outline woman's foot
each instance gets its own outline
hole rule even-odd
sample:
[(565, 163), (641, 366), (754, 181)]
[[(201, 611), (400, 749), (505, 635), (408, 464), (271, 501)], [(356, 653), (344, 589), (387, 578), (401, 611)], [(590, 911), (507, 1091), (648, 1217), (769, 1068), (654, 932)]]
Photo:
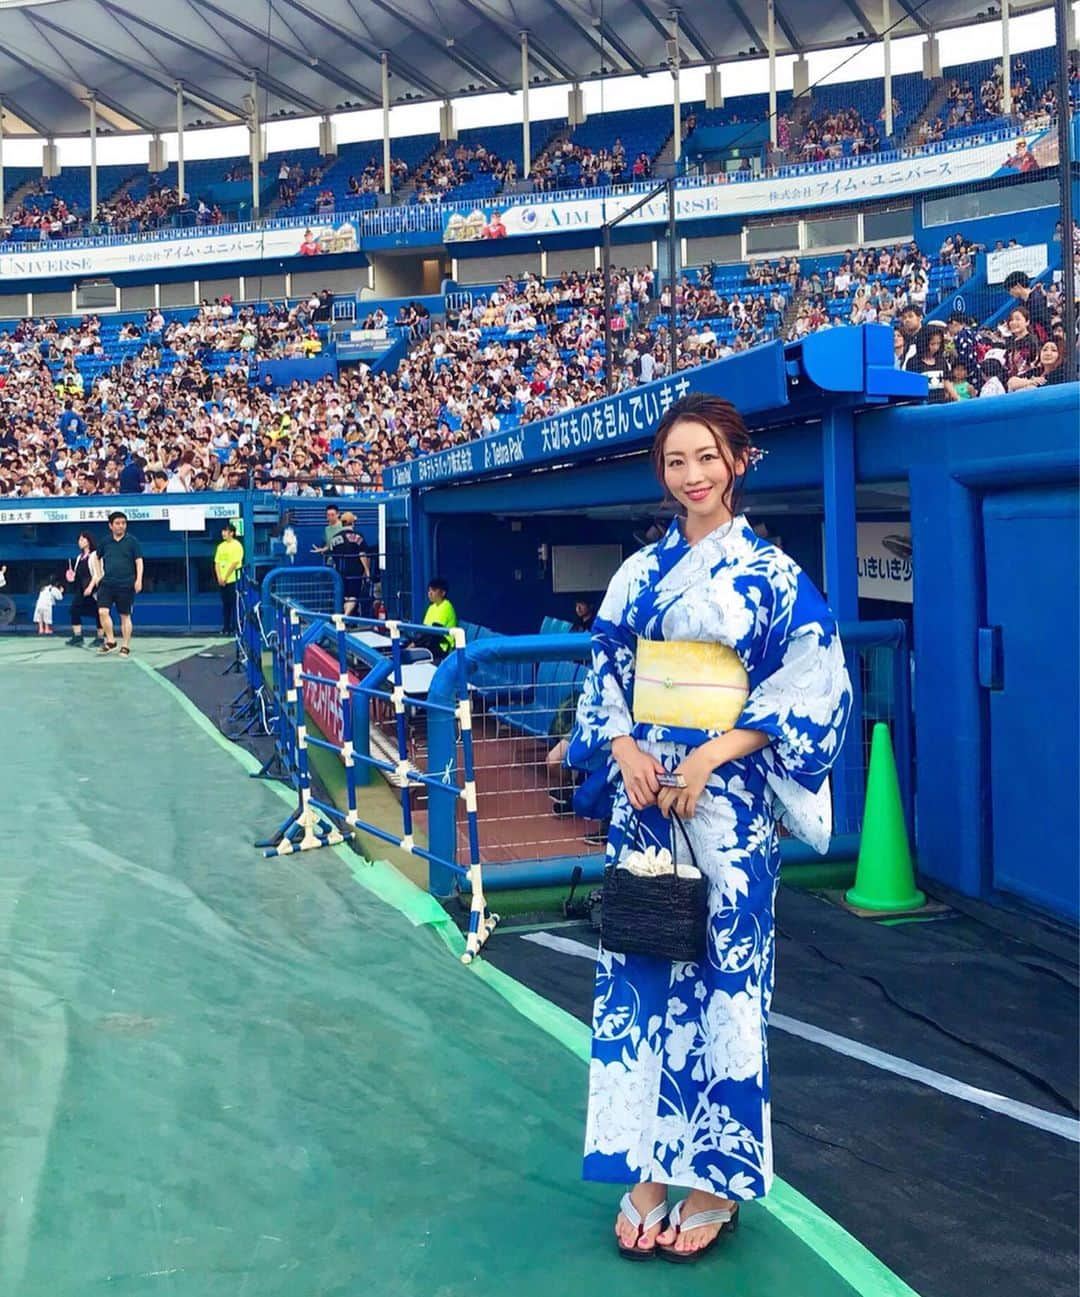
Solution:
[[(615, 1231), (620, 1247), (627, 1249), (637, 1248), (643, 1251), (653, 1251), (662, 1222), (658, 1222), (646, 1231), (633, 1224), (621, 1210), (615, 1221)], [(666, 1186), (657, 1183), (647, 1182), (635, 1185), (629, 1194), (632, 1203), (643, 1220), (666, 1199)]]
[[(680, 1254), (697, 1252), (709, 1246), (723, 1229), (727, 1227), (727, 1222), (720, 1221), (686, 1230), (669, 1225), (657, 1238), (656, 1242), (659, 1247), (669, 1249)], [(718, 1210), (736, 1212), (738, 1205), (735, 1201), (694, 1189), (681, 1204), (679, 1214), (682, 1220), (687, 1220), (699, 1213)]]

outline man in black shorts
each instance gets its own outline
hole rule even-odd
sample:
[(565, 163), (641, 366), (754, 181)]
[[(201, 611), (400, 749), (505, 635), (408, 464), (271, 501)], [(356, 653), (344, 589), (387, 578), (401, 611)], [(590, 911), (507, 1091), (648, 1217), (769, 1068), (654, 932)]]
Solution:
[(99, 556), (102, 562), (103, 575), (96, 588), (99, 615), (104, 641), (98, 653), (108, 654), (117, 648), (110, 607), (115, 604), (120, 616), (122, 638), (121, 657), (129, 657), (132, 631), (132, 610), (135, 597), (142, 589), (144, 563), (140, 543), (132, 536), (127, 534), (127, 517), (123, 512), (113, 511), (108, 518), (110, 535), (99, 548)]
[(341, 577), (343, 584), (343, 610), (346, 616), (370, 616), (370, 562), (366, 552), (365, 537), (355, 528), (356, 518), (352, 512), (346, 512), (340, 515), (340, 524), (328, 542), (331, 561)]

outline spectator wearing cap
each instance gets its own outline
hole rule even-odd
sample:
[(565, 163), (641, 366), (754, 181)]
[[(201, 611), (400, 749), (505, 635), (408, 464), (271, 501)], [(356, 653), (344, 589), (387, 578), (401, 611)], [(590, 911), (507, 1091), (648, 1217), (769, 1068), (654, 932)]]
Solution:
[(952, 311), (947, 322), (946, 350), (953, 356), (955, 362), (963, 363), (969, 379), (975, 379), (979, 371), (977, 342), (974, 331), (970, 326), (968, 317), (962, 311)]
[(65, 441), (69, 446), (79, 441), (85, 436), (87, 427), (86, 422), (79, 413), (74, 410), (72, 398), (67, 398), (64, 403), (64, 408), (58, 420), (58, 428)]
[(1006, 377), (1005, 360), (1005, 353), (1003, 349), (995, 348), (985, 354), (981, 362), (982, 380), (979, 392), (979, 398), (1006, 394), (1005, 381)]

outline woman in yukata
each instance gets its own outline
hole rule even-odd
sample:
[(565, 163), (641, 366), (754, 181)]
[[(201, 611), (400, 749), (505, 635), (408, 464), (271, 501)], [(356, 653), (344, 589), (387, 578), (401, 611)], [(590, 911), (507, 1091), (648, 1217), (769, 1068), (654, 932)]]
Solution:
[[(657, 429), (653, 451), (655, 474), (681, 509), (664, 536), (622, 563), (593, 622), (592, 660), (569, 744), (568, 765), (595, 773), (605, 768), (614, 800), (606, 859), (612, 865), (637, 846), (672, 848), (671, 813), (683, 819), (697, 863), (710, 882), (706, 957), (695, 964), (600, 950), (597, 969), (584, 1171), (587, 1180), (631, 1184), (614, 1225), (619, 1252), (633, 1260), (697, 1261), (737, 1224), (738, 1203), (766, 1195), (773, 1176), (766, 1032), (774, 974), (774, 902), (780, 864), (777, 824), (824, 853), (831, 833), (831, 803), (826, 777), (843, 741), (852, 695), (836, 624), (821, 594), (788, 555), (757, 536), (737, 508), (738, 488), (758, 453), (737, 410), (723, 399), (692, 393), (670, 408)], [(672, 1188), (690, 1191), (677, 1204), (667, 1201)]]

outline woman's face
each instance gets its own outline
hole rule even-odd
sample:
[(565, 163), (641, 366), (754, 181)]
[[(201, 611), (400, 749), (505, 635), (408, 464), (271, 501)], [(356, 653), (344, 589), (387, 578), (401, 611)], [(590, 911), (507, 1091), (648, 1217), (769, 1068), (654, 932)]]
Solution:
[(1022, 338), (1026, 336), (1028, 331), (1028, 321), (1020, 311), (1017, 310), (1010, 313), (1008, 320), (1008, 327), (1010, 332), (1014, 338)]
[(1040, 352), (1040, 361), (1044, 370), (1050, 370), (1056, 367), (1059, 363), (1061, 358), (1058, 344), (1052, 340), (1048, 340), (1042, 344)]
[(664, 447), (664, 483), (671, 495), (686, 511), (688, 520), (698, 525), (695, 529), (701, 535), (729, 520), (730, 512), (727, 501), (734, 475), (745, 472), (746, 464), (732, 464), (730, 453), (721, 449), (711, 428), (697, 419), (684, 418), (677, 421), (668, 434)]

